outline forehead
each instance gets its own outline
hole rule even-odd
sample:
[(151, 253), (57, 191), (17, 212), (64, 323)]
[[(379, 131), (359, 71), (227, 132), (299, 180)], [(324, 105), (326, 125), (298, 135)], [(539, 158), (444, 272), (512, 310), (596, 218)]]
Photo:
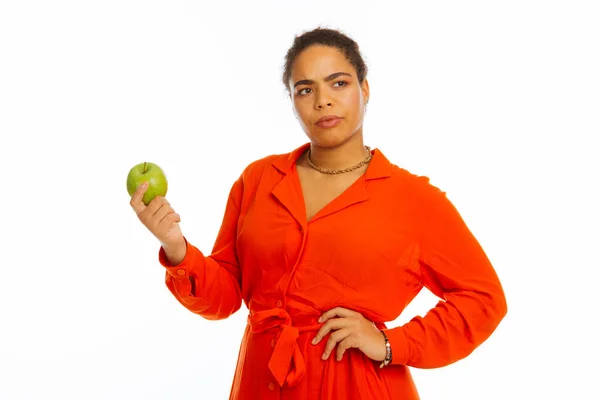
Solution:
[(301, 52), (297, 57), (292, 66), (291, 73), (291, 80), (296, 81), (302, 79), (316, 79), (323, 78), (333, 73), (340, 72), (346, 72), (355, 75), (353, 66), (342, 52), (336, 48), (327, 46), (318, 45), (314, 45)]

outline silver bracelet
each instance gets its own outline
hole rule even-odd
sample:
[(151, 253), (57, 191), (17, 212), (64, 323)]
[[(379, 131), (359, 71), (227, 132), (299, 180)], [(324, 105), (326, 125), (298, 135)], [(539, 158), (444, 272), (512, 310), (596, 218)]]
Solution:
[(383, 330), (379, 331), (381, 332), (385, 339), (386, 350), (386, 354), (384, 359), (380, 365), (380, 369), (390, 364), (392, 360), (392, 350), (388, 338), (386, 334)]

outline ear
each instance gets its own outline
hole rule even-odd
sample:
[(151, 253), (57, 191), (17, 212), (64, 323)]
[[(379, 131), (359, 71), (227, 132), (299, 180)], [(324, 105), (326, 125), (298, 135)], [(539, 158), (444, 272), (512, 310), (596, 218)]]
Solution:
[(370, 92), (368, 80), (367, 81), (366, 77), (361, 85), (361, 88), (365, 104), (368, 103), (370, 95)]

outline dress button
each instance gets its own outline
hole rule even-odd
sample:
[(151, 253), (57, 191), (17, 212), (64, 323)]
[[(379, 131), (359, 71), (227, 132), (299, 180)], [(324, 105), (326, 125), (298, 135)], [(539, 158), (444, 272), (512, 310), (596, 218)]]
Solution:
[(282, 301), (280, 300), (278, 300), (276, 304), (276, 306), (280, 308), (282, 305)]
[(178, 269), (177, 272), (178, 275), (182, 276), (186, 274), (185, 270), (183, 269)]
[(274, 390), (275, 386), (273, 382), (269, 382), (269, 388), (272, 392)]

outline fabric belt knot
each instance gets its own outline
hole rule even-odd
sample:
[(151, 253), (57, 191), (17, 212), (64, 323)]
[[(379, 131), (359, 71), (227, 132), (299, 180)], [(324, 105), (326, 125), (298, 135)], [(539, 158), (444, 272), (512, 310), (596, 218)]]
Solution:
[(278, 308), (252, 312), (249, 318), (249, 322), (251, 326), (251, 332), (256, 333), (264, 332), (277, 327), (280, 330), (277, 336), (274, 350), (270, 358), (268, 365), (269, 369), (278, 383), (282, 388), (286, 383), (288, 387), (293, 387), (297, 385), (305, 375), (305, 362), (297, 342), (297, 339), (300, 333), (308, 331), (315, 331), (319, 329), (321, 324), (316, 324), (298, 327), (292, 325), (292, 318), (285, 310)]

